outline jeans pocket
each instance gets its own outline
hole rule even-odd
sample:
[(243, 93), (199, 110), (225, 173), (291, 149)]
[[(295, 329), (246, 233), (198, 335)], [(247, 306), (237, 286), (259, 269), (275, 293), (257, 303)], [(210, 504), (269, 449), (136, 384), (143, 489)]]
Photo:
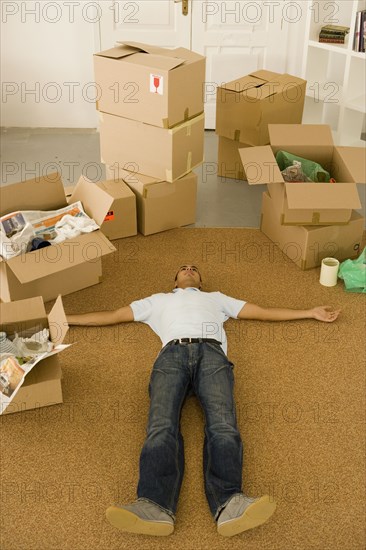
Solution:
[(215, 344), (209, 342), (204, 343), (212, 350), (219, 354), (221, 357), (225, 359), (227, 363), (231, 365), (232, 369), (234, 366), (234, 365), (229, 359), (223, 350), (220, 344)]

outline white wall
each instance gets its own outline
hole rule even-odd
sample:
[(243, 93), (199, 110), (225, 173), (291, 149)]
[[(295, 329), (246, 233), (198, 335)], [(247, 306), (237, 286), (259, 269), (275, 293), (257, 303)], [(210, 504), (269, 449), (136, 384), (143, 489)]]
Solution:
[(25, 1), (9, 2), (1, 1), (1, 127), (49, 127), (94, 128), (98, 125), (94, 99), (96, 92), (93, 73), (93, 53), (99, 50), (98, 25), (98, 14), (90, 2), (35, 2)]
[[(94, 101), (97, 91), (94, 84), (93, 63), (93, 53), (100, 50), (100, 24), (102, 13), (97, 11), (98, 3), (87, 0), (53, 1), (1, 1), (1, 72), (2, 90), (0, 107), (1, 111), (1, 127), (40, 127), (95, 128), (99, 125)], [(300, 21), (289, 25), (289, 43), (286, 69), (288, 73), (301, 76), (301, 70), (305, 16)], [(102, 5), (107, 12), (114, 3), (103, 0)], [(113, 33), (112, 22), (109, 27), (104, 25), (104, 33)]]

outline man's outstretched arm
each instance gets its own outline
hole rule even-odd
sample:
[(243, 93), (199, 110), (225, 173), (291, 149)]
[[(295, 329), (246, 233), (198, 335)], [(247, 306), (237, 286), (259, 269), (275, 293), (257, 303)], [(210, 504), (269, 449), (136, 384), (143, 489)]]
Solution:
[(125, 322), (130, 322), (134, 321), (134, 317), (132, 309), (130, 306), (125, 306), (116, 310), (110, 311), (106, 311), (94, 312), (82, 314), (71, 315), (67, 315), (67, 321), (69, 325), (84, 325), (93, 326), (112, 325)]
[(238, 319), (247, 319), (269, 321), (281, 321), (303, 319), (310, 318), (325, 322), (332, 322), (336, 320), (341, 310), (335, 310), (330, 306), (322, 306), (311, 308), (313, 309), (302, 310), (283, 308), (264, 308), (251, 303), (246, 303), (240, 311), (238, 315)]

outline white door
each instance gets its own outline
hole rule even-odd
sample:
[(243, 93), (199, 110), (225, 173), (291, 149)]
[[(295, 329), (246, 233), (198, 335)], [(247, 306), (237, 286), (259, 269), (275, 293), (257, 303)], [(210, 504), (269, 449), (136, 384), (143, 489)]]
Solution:
[(192, 0), (192, 34), (191, 49), (206, 56), (205, 111), (205, 128), (215, 128), (216, 94), (216, 86), (230, 81), (260, 69), (266, 69), (276, 72), (286, 72), (286, 52), (288, 45), (288, 27), (279, 8), (279, 2), (272, 3), (267, 0), (243, 1), (227, 1)]
[(250, 1), (246, 0), (188, 0), (188, 2), (169, 0), (128, 0), (123, 1), (100, 1), (103, 16), (100, 21), (101, 49), (108, 49), (118, 41), (135, 41), (167, 47), (182, 46), (207, 56), (206, 82), (204, 87), (206, 128), (215, 129), (216, 86), (259, 69), (267, 69), (280, 72), (286, 72), (286, 50), (288, 46), (288, 26), (278, 10), (280, 3), (261, 0)]
[(131, 41), (168, 47), (185, 47), (190, 49), (191, 21), (191, 15), (182, 15), (182, 4), (176, 3), (172, 0), (133, 0), (107, 1), (103, 0), (99, 2), (102, 15), (100, 20), (101, 50), (109, 49), (119, 41)]

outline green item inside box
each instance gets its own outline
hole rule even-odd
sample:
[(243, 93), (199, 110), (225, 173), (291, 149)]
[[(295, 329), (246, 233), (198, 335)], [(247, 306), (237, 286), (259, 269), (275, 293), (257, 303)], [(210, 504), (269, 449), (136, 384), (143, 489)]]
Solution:
[(281, 172), (287, 168), (293, 166), (293, 162), (296, 161), (300, 162), (303, 173), (313, 182), (330, 182), (330, 175), (327, 171), (323, 169), (321, 165), (317, 163), (307, 159), (297, 156), (285, 151), (278, 151), (276, 155), (276, 161), (281, 171)]

